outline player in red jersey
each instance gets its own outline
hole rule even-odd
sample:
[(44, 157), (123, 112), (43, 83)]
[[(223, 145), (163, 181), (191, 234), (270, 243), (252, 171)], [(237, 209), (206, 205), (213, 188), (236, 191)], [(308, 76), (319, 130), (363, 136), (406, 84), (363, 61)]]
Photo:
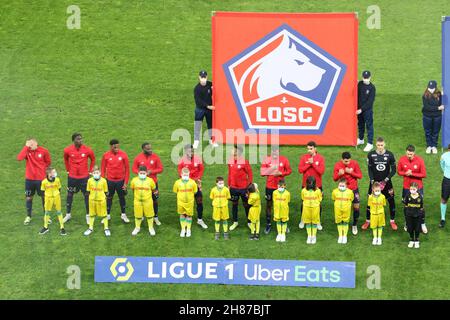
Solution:
[[(252, 169), (249, 163), (242, 154), (243, 152), (242, 147), (235, 145), (231, 157), (228, 162), (228, 186), (230, 190), (232, 205), (232, 211), (233, 223), (230, 228), (232, 232), (238, 225), (238, 208), (239, 198), (241, 198), (247, 218), (248, 216), (249, 208), (248, 203), (247, 188), (249, 184), (253, 182), (253, 176)], [(251, 221), (247, 221), (248, 224)]]
[(203, 205), (202, 198), (201, 181), (204, 171), (204, 166), (201, 158), (194, 154), (192, 145), (189, 144), (184, 146), (184, 156), (180, 160), (178, 166), (178, 173), (181, 178), (181, 172), (184, 167), (189, 168), (189, 177), (195, 181), (199, 190), (195, 194), (196, 207), (197, 213), (197, 222), (203, 229), (207, 229), (208, 227), (205, 223), (202, 218), (203, 214)]
[[(63, 221), (65, 223), (71, 219), (71, 212), (74, 193), (79, 193), (80, 189), (84, 197), (86, 212), (86, 223), (89, 224), (89, 195), (86, 191), (89, 175), (95, 164), (95, 155), (91, 148), (83, 145), (83, 139), (81, 133), (73, 133), (72, 138), (73, 144), (64, 149), (64, 161), (66, 170), (68, 175), (68, 179), (66, 207), (67, 211)], [(88, 162), (90, 159), (90, 165)]]
[(153, 152), (151, 144), (148, 142), (144, 142), (141, 146), (142, 152), (134, 159), (132, 169), (133, 173), (138, 174), (140, 166), (145, 166), (147, 169), (147, 177), (152, 178), (156, 185), (156, 189), (154, 190), (152, 195), (154, 212), (155, 214), (154, 219), (154, 223), (159, 226), (161, 223), (158, 216), (158, 200), (159, 196), (158, 181), (157, 175), (163, 172), (163, 165), (158, 155)]
[(51, 157), (47, 149), (40, 146), (35, 138), (28, 138), (25, 145), (17, 156), (18, 161), (26, 160), (25, 171), (25, 191), (27, 215), (23, 224), (27, 225), (31, 222), (32, 212), (32, 203), (34, 194), (37, 193), (42, 199), (42, 206), (44, 206), (44, 196), (41, 190), (41, 183), (46, 177), (46, 169), (51, 165)]
[[(310, 176), (314, 176), (316, 183), (316, 187), (320, 189), (323, 195), (322, 180), (322, 176), (325, 171), (325, 160), (322, 155), (317, 152), (317, 144), (313, 141), (307, 142), (307, 154), (302, 156), (299, 163), (298, 170), (300, 174), (303, 174), (302, 188), (305, 188), (307, 179)], [(302, 220), (298, 226), (302, 229), (304, 226), (303, 221)], [(322, 230), (321, 224), (317, 224), (317, 230)], [(322, 211), (322, 206), (320, 206), (320, 215)]]
[(110, 214), (112, 206), (112, 201), (115, 193), (117, 192), (121, 209), (121, 219), (126, 223), (130, 222), (126, 214), (126, 201), (125, 197), (127, 193), (127, 188), (130, 172), (129, 159), (127, 154), (120, 149), (120, 145), (118, 139), (112, 139), (110, 142), (110, 151), (103, 154), (101, 165), (101, 176), (107, 180), (108, 187), (107, 206), (107, 219), (110, 220)]
[(355, 236), (358, 232), (357, 224), (360, 214), (360, 197), (358, 185), (358, 179), (362, 179), (362, 173), (359, 165), (357, 161), (351, 159), (351, 154), (348, 152), (342, 152), (342, 160), (337, 162), (334, 167), (333, 174), (333, 181), (340, 181), (341, 179), (345, 179), (347, 183), (347, 188), (353, 191), (354, 196), (353, 201), (353, 219), (352, 232)]
[(273, 193), (278, 187), (278, 182), (286, 177), (292, 173), (289, 161), (286, 157), (280, 155), (279, 148), (278, 146), (272, 146), (271, 155), (266, 157), (263, 161), (261, 167), (260, 172), (261, 176), (266, 176), (266, 187), (265, 191), (266, 207), (266, 223), (265, 234), (269, 234), (271, 230), (272, 213), (273, 201), (272, 197)]

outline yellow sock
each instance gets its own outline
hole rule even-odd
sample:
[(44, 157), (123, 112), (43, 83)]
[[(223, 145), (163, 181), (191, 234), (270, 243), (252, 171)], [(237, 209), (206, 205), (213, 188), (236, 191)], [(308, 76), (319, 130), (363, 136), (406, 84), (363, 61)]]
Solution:
[(337, 226), (337, 228), (339, 236), (340, 238), (342, 235), (342, 225), (339, 223)]
[(342, 232), (344, 237), (347, 237), (348, 232), (349, 228), (349, 224), (348, 223), (344, 223), (342, 226)]
[(142, 220), (141, 218), (135, 218), (135, 228), (140, 229), (141, 226)]
[(260, 233), (260, 223), (259, 219), (256, 223), (255, 233), (258, 234)]
[(154, 218), (152, 217), (148, 218), (147, 217), (148, 227), (149, 229), (153, 229), (154, 222)]
[(227, 233), (228, 231), (228, 222), (227, 220), (223, 220), (223, 229), (224, 233)]
[(380, 227), (376, 229), (378, 229), (378, 238), (381, 238), (382, 237), (383, 229), (384, 228)]
[(256, 227), (256, 223), (251, 222), (250, 225), (251, 234), (254, 234), (255, 232)]
[(314, 224), (312, 227), (312, 236), (315, 237), (317, 233), (317, 225)]
[(107, 217), (105, 216), (103, 221), (105, 222), (103, 223), (104, 227), (105, 230), (109, 228), (109, 221)]
[(312, 236), (312, 228), (309, 223), (306, 227), (308, 237)]
[(184, 230), (186, 226), (186, 218), (182, 215), (180, 215), (180, 221), (181, 229)]
[(377, 232), (377, 228), (374, 228), (373, 231), (373, 237), (376, 238), (378, 237)]
[(48, 222), (50, 218), (49, 213), (46, 212), (44, 215), (44, 228), (46, 228), (47, 230), (48, 226)]
[(186, 226), (187, 230), (190, 230), (191, 229), (192, 221), (192, 217), (188, 217), (187, 219), (186, 217)]
[(215, 227), (215, 232), (218, 233), (220, 232), (220, 221), (215, 221), (215, 225), (214, 223)]
[(282, 225), (280, 221), (279, 220), (276, 224), (277, 226), (277, 230), (278, 234), (281, 234), (282, 232)]
[(59, 212), (57, 215), (58, 220), (60, 225), (60, 229), (64, 229), (64, 226), (62, 214)]
[(286, 234), (287, 227), (287, 223), (285, 222), (281, 224), (281, 232), (282, 234)]
[(94, 223), (95, 219), (95, 216), (89, 216), (89, 229), (93, 230)]

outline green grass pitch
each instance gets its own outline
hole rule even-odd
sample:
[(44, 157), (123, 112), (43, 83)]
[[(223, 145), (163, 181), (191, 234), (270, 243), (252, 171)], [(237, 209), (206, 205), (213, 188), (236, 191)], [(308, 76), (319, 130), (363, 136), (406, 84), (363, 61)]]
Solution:
[[(430, 299), (450, 297), (449, 230), (438, 230), (441, 173), (438, 165), (439, 155), (424, 155), (424, 136), (421, 121), (421, 95), (429, 79), (441, 80), (441, 15), (450, 14), (447, 0), (437, 0), (430, 4), (419, 1), (282, 1), (182, 1), (178, 0), (126, 1), (2, 1), (0, 9), (0, 134), (2, 147), (0, 195), (0, 299)], [(385, 137), (388, 148), (399, 158), (408, 143), (416, 144), (419, 155), (425, 157), (428, 173), (425, 183), (425, 204), (429, 234), (423, 237), (420, 250), (407, 249), (408, 236), (405, 232), (386, 230), (382, 247), (371, 247), (371, 232), (360, 232), (357, 237), (350, 236), (348, 246), (336, 244), (337, 233), (332, 217), (331, 190), (334, 186), (331, 175), (332, 166), (343, 151), (350, 150), (361, 166), (365, 176), (361, 183), (363, 195), (369, 182), (362, 149), (335, 147), (319, 147), (326, 160), (324, 214), (324, 231), (318, 233), (318, 245), (306, 246), (306, 230), (299, 231), (299, 175), (296, 168), (304, 147), (282, 147), (282, 154), (288, 156), (295, 172), (287, 178), (288, 188), (293, 195), (289, 240), (283, 245), (276, 244), (274, 232), (257, 242), (247, 241), (248, 232), (240, 209), (241, 226), (231, 234), (231, 241), (214, 241), (209, 198), (205, 200), (205, 219), (211, 226), (206, 232), (194, 224), (192, 239), (179, 239), (178, 217), (175, 211), (175, 195), (170, 191), (177, 172), (170, 160), (172, 130), (187, 127), (192, 133), (194, 108), (192, 92), (199, 69), (211, 70), (211, 11), (292, 12), (358, 12), (360, 21), (359, 36), (359, 73), (366, 68), (371, 70), (378, 94), (375, 105), (375, 135)], [(121, 224), (117, 197), (114, 202), (111, 223), (112, 237), (108, 240), (99, 230), (87, 239), (82, 233), (85, 229), (84, 208), (79, 194), (74, 198), (73, 220), (67, 224), (68, 237), (59, 237), (55, 223), (47, 236), (39, 236), (42, 213), (38, 202), (34, 202), (35, 215), (30, 226), (24, 226), (25, 208), (23, 189), (24, 164), (14, 160), (28, 135), (36, 136), (41, 144), (49, 149), (65, 188), (67, 179), (63, 171), (62, 149), (71, 143), (70, 136), (75, 131), (82, 131), (86, 144), (93, 148), (98, 158), (107, 150), (109, 138), (117, 137), (131, 159), (140, 152), (140, 143), (149, 139), (165, 165), (164, 174), (160, 176), (160, 218), (163, 224), (152, 239), (145, 233), (131, 238), (132, 225)], [(95, 255), (170, 256), (356, 261), (356, 289), (339, 289), (286, 287), (165, 284), (114, 284), (94, 283), (94, 259)], [(369, 30), (366, 26), (367, 6), (377, 4), (381, 10), (381, 30)], [(81, 8), (81, 30), (68, 30), (66, 7), (75, 3)], [(381, 267), (381, 290), (369, 290), (366, 285), (367, 269), (371, 264)], [(225, 165), (206, 166), (203, 184), (205, 191), (213, 186), (215, 176), (227, 174)], [(81, 290), (68, 290), (66, 268), (77, 264), (81, 270)], [(399, 226), (404, 226), (400, 200), (401, 180), (395, 176)], [(264, 180), (256, 174), (256, 182), (264, 187)], [(132, 213), (131, 200), (128, 196), (128, 214)], [(253, 165), (254, 172), (259, 172), (259, 166)], [(367, 203), (364, 195), (361, 207)]]

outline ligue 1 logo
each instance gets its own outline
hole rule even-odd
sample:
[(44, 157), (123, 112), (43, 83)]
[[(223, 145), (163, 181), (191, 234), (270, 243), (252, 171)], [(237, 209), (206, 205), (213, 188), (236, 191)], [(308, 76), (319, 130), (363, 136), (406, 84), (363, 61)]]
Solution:
[(321, 134), (325, 127), (347, 67), (330, 54), (287, 25), (285, 23), (224, 64), (223, 67), (245, 130), (251, 129), (278, 130), (280, 134)]

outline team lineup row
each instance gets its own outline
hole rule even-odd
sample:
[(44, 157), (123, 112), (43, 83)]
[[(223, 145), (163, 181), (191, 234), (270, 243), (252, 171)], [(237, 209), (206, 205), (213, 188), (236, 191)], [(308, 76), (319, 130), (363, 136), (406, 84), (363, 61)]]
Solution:
[[(72, 136), (73, 144), (64, 149), (64, 159), (68, 177), (66, 208), (66, 216), (62, 219), (60, 193), (61, 184), (54, 169), (50, 167), (51, 161), (50, 155), (46, 149), (38, 145), (36, 139), (29, 139), (16, 159), (26, 161), (26, 194), (27, 216), (24, 224), (30, 224), (33, 194), (37, 193), (42, 196), (45, 215), (42, 234), (48, 232), (49, 214), (55, 207), (60, 221), (61, 233), (65, 235), (64, 224), (70, 220), (73, 195), (81, 190), (84, 195), (88, 228), (84, 235), (92, 233), (95, 216), (106, 217), (102, 220), (106, 235), (110, 235), (108, 222), (114, 193), (118, 193), (123, 222), (129, 222), (125, 212), (125, 198), (130, 173), (128, 155), (120, 149), (119, 140), (113, 139), (110, 143), (111, 149), (102, 156), (101, 169), (95, 166), (95, 156), (93, 151), (82, 143), (82, 135), (77, 133)], [(397, 166), (393, 154), (385, 149), (384, 139), (377, 138), (377, 149), (368, 153), (368, 170), (370, 181), (366, 220), (361, 229), (367, 229), (370, 225), (374, 232), (374, 244), (381, 244), (381, 236), (384, 225), (384, 203), (389, 203), (391, 228), (396, 231), (394, 191), (391, 180), (396, 172), (403, 177), (402, 199), (405, 204), (405, 216), (413, 247), (418, 245), (419, 231), (427, 233), (423, 203), (423, 178), (427, 177), (423, 160), (416, 155), (414, 146), (407, 146), (406, 155), (401, 157)], [(221, 177), (216, 179), (217, 184), (209, 193), (213, 204), (213, 218), (218, 240), (220, 224), (223, 225), (225, 239), (229, 238), (228, 230), (234, 230), (238, 225), (237, 215), (239, 198), (242, 200), (253, 239), (259, 239), (261, 202), (256, 184), (252, 184), (253, 176), (251, 166), (242, 154), (242, 149), (236, 146), (228, 163), (228, 189)], [(138, 176), (132, 179), (130, 186), (134, 193), (135, 235), (139, 232), (143, 216), (148, 219), (150, 235), (156, 234), (152, 224), (160, 225), (158, 217), (158, 192), (157, 175), (163, 171), (163, 166), (158, 156), (153, 152), (150, 143), (143, 143), (142, 148), (143, 152), (134, 159), (132, 170)], [(261, 175), (266, 177), (266, 234), (270, 233), (272, 224), (272, 210), (278, 233), (277, 241), (285, 242), (288, 221), (290, 194), (285, 188), (284, 178), (292, 172), (288, 159), (280, 155), (278, 147), (273, 147), (271, 153), (261, 164)], [(201, 180), (204, 168), (201, 158), (193, 153), (192, 146), (185, 146), (184, 154), (177, 167), (181, 178), (175, 183), (173, 191), (177, 193), (177, 208), (182, 229), (180, 236), (190, 236), (194, 204), (197, 210), (197, 223), (206, 229), (206, 225), (202, 218), (203, 210)], [(346, 243), (348, 226), (352, 209), (353, 213), (352, 233), (356, 235), (358, 231), (359, 205), (358, 179), (362, 178), (360, 167), (348, 152), (343, 152), (341, 161), (335, 164), (332, 178), (340, 184), (332, 193), (332, 198), (335, 203), (335, 213), (339, 234), (339, 243)], [(325, 170), (325, 160), (317, 151), (316, 144), (312, 141), (306, 145), (308, 153), (301, 157), (298, 169), (303, 176), (302, 185), (302, 217), (299, 228), (306, 226), (308, 233), (307, 243), (316, 243), (316, 230), (322, 230), (320, 222), (322, 193), (322, 176)], [(446, 206), (450, 191), (450, 159), (448, 151), (441, 158), (441, 166), (444, 172), (442, 187), (441, 219), (440, 226), (444, 227)], [(232, 202), (233, 223), (228, 229), (228, 199)]]

